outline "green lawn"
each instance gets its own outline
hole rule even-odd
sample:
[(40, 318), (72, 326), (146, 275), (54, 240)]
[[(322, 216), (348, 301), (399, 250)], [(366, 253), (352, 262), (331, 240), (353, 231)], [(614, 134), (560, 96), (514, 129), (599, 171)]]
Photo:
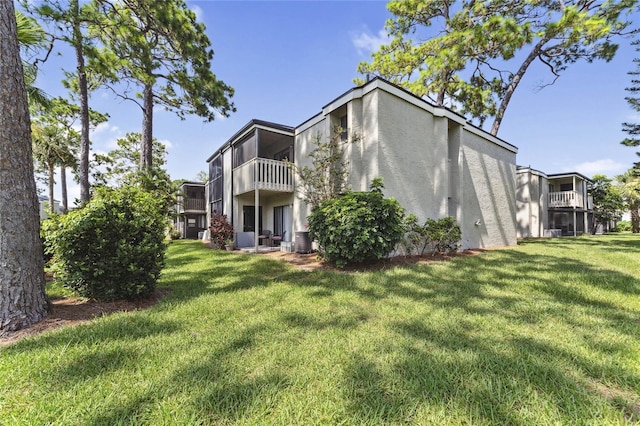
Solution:
[(110, 315), (76, 327), (58, 330), (0, 349), (0, 424), (305, 424), (586, 424), (626, 424), (640, 421), (640, 237), (631, 234), (524, 242), (520, 246), (442, 262), (363, 273), (301, 272), (266, 257), (207, 250), (198, 242), (172, 242), (160, 285), (174, 289), (161, 303), (148, 311)]

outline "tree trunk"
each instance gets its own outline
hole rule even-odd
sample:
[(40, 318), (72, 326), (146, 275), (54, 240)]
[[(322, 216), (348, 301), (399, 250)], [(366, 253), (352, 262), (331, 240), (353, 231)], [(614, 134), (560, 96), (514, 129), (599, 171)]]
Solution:
[(143, 108), (143, 131), (141, 144), (140, 161), (140, 170), (145, 173), (150, 173), (152, 168), (153, 121), (153, 86), (148, 84), (144, 86), (143, 95), (143, 99), (144, 103)]
[(44, 269), (39, 227), (38, 203), (33, 168), (29, 113), (17, 38), (14, 5), (14, 0), (0, 0), (0, 75), (0, 334), (20, 329), (44, 319), (47, 313), (47, 303), (44, 290)]
[(55, 214), (54, 203), (54, 198), (55, 170), (53, 162), (49, 162), (47, 166), (48, 170), (48, 193), (49, 201), (48, 205), (50, 214)]
[(640, 233), (640, 205), (636, 204), (631, 206), (630, 211), (631, 215), (632, 233)]
[(66, 214), (68, 211), (68, 197), (67, 193), (66, 172), (66, 167), (62, 165), (60, 167), (60, 173), (61, 195), (61, 211)]
[(80, 96), (80, 109), (81, 121), (80, 144), (80, 154), (78, 175), (80, 183), (80, 199), (83, 204), (87, 203), (90, 199), (89, 166), (90, 143), (89, 134), (90, 120), (89, 122), (88, 88), (83, 49), (83, 35), (80, 27), (79, 8), (79, 0), (73, 0), (71, 4), (71, 9), (73, 16), (73, 42), (75, 50), (77, 65), (78, 80)]
[(507, 87), (503, 98), (496, 113), (496, 115), (490, 133), (495, 136), (497, 135), (506, 110), (512, 96), (527, 70), (531, 64), (539, 54), (541, 49), (548, 40), (544, 39), (537, 43), (521, 65), (518, 70), (514, 75), (510, 83)]

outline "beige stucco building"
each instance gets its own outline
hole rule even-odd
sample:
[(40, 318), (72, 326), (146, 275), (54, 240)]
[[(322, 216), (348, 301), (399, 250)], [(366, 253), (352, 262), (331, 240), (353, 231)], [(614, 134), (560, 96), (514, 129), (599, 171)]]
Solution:
[(445, 108), (437, 107), (384, 80), (376, 78), (343, 94), (323, 107), (321, 112), (295, 127), (255, 120), (243, 127), (209, 158), (208, 212), (216, 211), (227, 215), (238, 233), (238, 245), (257, 245), (258, 235), (264, 235), (266, 230), (281, 236), (285, 242), (295, 239), (296, 234), (304, 231), (310, 209), (295, 195), (296, 179), (284, 159), (302, 166), (310, 164), (309, 154), (314, 148), (314, 137), (329, 138), (336, 125), (349, 130), (343, 136), (351, 139), (356, 134), (359, 141), (347, 145), (346, 158), (348, 162), (351, 189), (366, 191), (374, 178), (383, 177), (386, 197), (395, 197), (408, 213), (415, 213), (421, 219), (454, 216), (462, 228), (462, 247), (466, 249), (512, 245), (516, 243), (516, 147), (472, 125), (463, 117)]
[(556, 174), (547, 174), (529, 167), (518, 167), (516, 173), (516, 187), (517, 213), (516, 217), (518, 238), (530, 238), (564, 236), (574, 236), (590, 232), (593, 227), (593, 201), (589, 193), (590, 179), (576, 172)]

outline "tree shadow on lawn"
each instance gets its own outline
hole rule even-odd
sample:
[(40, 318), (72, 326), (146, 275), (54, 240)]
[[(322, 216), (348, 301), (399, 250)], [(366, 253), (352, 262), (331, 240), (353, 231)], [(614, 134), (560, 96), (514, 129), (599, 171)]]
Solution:
[(246, 329), (231, 338), (226, 342), (190, 363), (179, 366), (163, 379), (153, 385), (157, 393), (147, 390), (139, 393), (135, 399), (124, 405), (101, 407), (98, 413), (94, 413), (88, 424), (116, 424), (125, 423), (137, 418), (143, 413), (157, 409), (159, 403), (170, 397), (181, 402), (179, 412), (170, 413), (169, 421), (179, 423), (190, 421), (200, 424), (230, 423), (252, 414), (258, 418), (271, 407), (272, 401), (277, 400), (277, 394), (289, 386), (291, 379), (282, 374), (266, 370), (249, 375), (244, 371), (244, 366), (237, 362), (245, 352), (257, 346), (256, 337), (268, 331), (262, 326), (254, 326)]
[(530, 245), (534, 246), (539, 245), (545, 246), (562, 247), (569, 249), (573, 249), (577, 246), (599, 247), (616, 252), (640, 252), (640, 234), (608, 234), (606, 238), (598, 235), (592, 236), (566, 237), (547, 239), (549, 238), (539, 239), (524, 239), (519, 241), (517, 245)]
[[(553, 343), (524, 334), (497, 341), (474, 330), (470, 321), (499, 319), (525, 325), (531, 331), (553, 317), (574, 325), (589, 349), (608, 356), (637, 353), (638, 347), (624, 342), (608, 346), (595, 338), (602, 327), (632, 338), (640, 334), (640, 316), (637, 310), (625, 309), (606, 299), (607, 292), (637, 298), (640, 293), (640, 283), (634, 277), (549, 255), (527, 255), (512, 249), (490, 254), (456, 259), (450, 264), (424, 265), (365, 273), (310, 272), (294, 270), (279, 262), (265, 257), (221, 252), (210, 258), (212, 265), (194, 270), (181, 267), (183, 259), (169, 262), (162, 283), (171, 285), (174, 291), (153, 310), (161, 313), (178, 303), (205, 295), (231, 294), (282, 283), (305, 291), (311, 303), (332, 304), (346, 293), (355, 293), (359, 310), (344, 302), (332, 318), (314, 317), (287, 305), (287, 300), (276, 300), (267, 308), (281, 311), (272, 319), (293, 328), (315, 332), (328, 329), (354, 330), (376, 318), (362, 309), (391, 301), (406, 300), (432, 310), (463, 310), (464, 317), (451, 315), (450, 322), (437, 328), (420, 318), (389, 321), (384, 327), (402, 340), (392, 357), (376, 356), (356, 351), (350, 355), (342, 377), (346, 412), (344, 422), (411, 422), (414, 415), (443, 412), (443, 419), (471, 419), (479, 423), (530, 424), (540, 405), (552, 407), (549, 422), (589, 422), (604, 409), (617, 408), (628, 419), (635, 420), (632, 402), (609, 399), (584, 384), (590, 381), (630, 390), (631, 398), (636, 397), (640, 377), (623, 366), (600, 359), (587, 359), (579, 350), (570, 351)], [(213, 422), (230, 422), (279, 404), (278, 394), (294, 384), (295, 378), (278, 370), (266, 370), (248, 377), (240, 372), (243, 353), (258, 345), (256, 337), (270, 336), (269, 328), (256, 327), (229, 331), (227, 343), (194, 361), (176, 366), (150, 390), (141, 390), (127, 402), (101, 405), (93, 414), (92, 424), (113, 423), (135, 419), (173, 393), (185, 395), (187, 415)], [(184, 331), (183, 324), (138, 316), (131, 320), (122, 316), (16, 344), (5, 350), (7, 355), (49, 346), (84, 344), (117, 338), (129, 342), (155, 335)], [(138, 362), (128, 348), (122, 357), (93, 353), (71, 357), (63, 364), (52, 364), (41, 385), (50, 388), (88, 379), (99, 370), (110, 371), (126, 368), (128, 361)], [(586, 296), (579, 286), (605, 291), (601, 297)], [(593, 324), (583, 324), (579, 313), (587, 313), (595, 319)], [(96, 366), (95, 370), (77, 371), (83, 362)], [(511, 286), (529, 287), (529, 292), (519, 292)], [(202, 255), (195, 254), (193, 260), (200, 263)], [(381, 359), (392, 359), (389, 365), (381, 364)], [(539, 308), (535, 298), (546, 300)]]
[[(505, 343), (461, 333), (432, 329), (419, 322), (397, 323), (397, 331), (407, 342), (399, 351), (401, 355), (386, 357), (394, 360), (389, 366), (355, 353), (345, 370), (344, 396), (350, 401), (348, 418), (367, 423), (411, 423), (416, 417), (427, 416), (438, 419), (442, 424), (464, 422), (483, 424), (582, 424), (597, 423), (603, 410), (618, 411), (629, 421), (639, 421), (637, 394), (616, 394), (628, 396), (626, 400), (608, 398), (585, 383), (588, 379), (576, 373), (589, 360), (576, 360), (573, 353), (564, 352), (555, 346), (531, 339), (513, 338), (505, 349)], [(573, 369), (575, 361), (584, 363)], [(637, 374), (631, 380), (638, 380)], [(592, 382), (604, 379), (599, 377)]]
[[(640, 421), (640, 376), (623, 365), (610, 361), (616, 354), (627, 359), (639, 350), (634, 340), (640, 333), (640, 314), (638, 310), (617, 305), (607, 298), (613, 295), (637, 298), (640, 293), (640, 282), (632, 276), (596, 267), (587, 263), (549, 255), (531, 255), (507, 250), (496, 255), (467, 258), (449, 267), (435, 268), (430, 265), (376, 273), (376, 286), (370, 286), (356, 280), (336, 286), (330, 273), (315, 273), (313, 279), (303, 280), (299, 283), (316, 289), (309, 294), (326, 299), (338, 291), (351, 291), (374, 302), (402, 298), (426, 304), (441, 310), (462, 310), (466, 313), (461, 320), (452, 314), (450, 327), (445, 326), (445, 331), (432, 330), (421, 321), (395, 324), (396, 331), (414, 343), (404, 348), (403, 362), (397, 362), (390, 370), (356, 354), (345, 374), (347, 396), (352, 400), (351, 413), (363, 422), (410, 422), (416, 410), (438, 410), (443, 407), (480, 421), (502, 424), (525, 424), (540, 421), (530, 417), (536, 408), (529, 409), (529, 391), (544, 405), (555, 405), (550, 422), (591, 422), (604, 407), (618, 409), (628, 421)], [(571, 325), (580, 336), (575, 351), (570, 351), (553, 343), (517, 335), (508, 341), (493, 342), (486, 336), (474, 337), (473, 321), (484, 319), (489, 322), (499, 318), (523, 325), (529, 334), (551, 319)], [(606, 330), (629, 339), (624, 343), (605, 344), (598, 335)], [(580, 353), (583, 346), (602, 357), (591, 360)], [(590, 324), (584, 324), (584, 314), (593, 319)], [(432, 352), (444, 351), (446, 356), (434, 356)], [(526, 293), (511, 286), (530, 288)], [(431, 342), (431, 351), (422, 347)], [(596, 390), (605, 387), (606, 392)]]

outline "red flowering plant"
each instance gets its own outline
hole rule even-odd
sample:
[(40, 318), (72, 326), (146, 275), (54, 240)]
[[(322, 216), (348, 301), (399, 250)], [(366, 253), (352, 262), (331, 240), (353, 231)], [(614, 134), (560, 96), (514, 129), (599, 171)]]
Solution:
[(210, 229), (210, 240), (213, 247), (221, 249), (226, 245), (227, 241), (233, 239), (234, 230), (232, 226), (227, 219), (226, 215), (214, 213), (212, 216), (209, 231)]

